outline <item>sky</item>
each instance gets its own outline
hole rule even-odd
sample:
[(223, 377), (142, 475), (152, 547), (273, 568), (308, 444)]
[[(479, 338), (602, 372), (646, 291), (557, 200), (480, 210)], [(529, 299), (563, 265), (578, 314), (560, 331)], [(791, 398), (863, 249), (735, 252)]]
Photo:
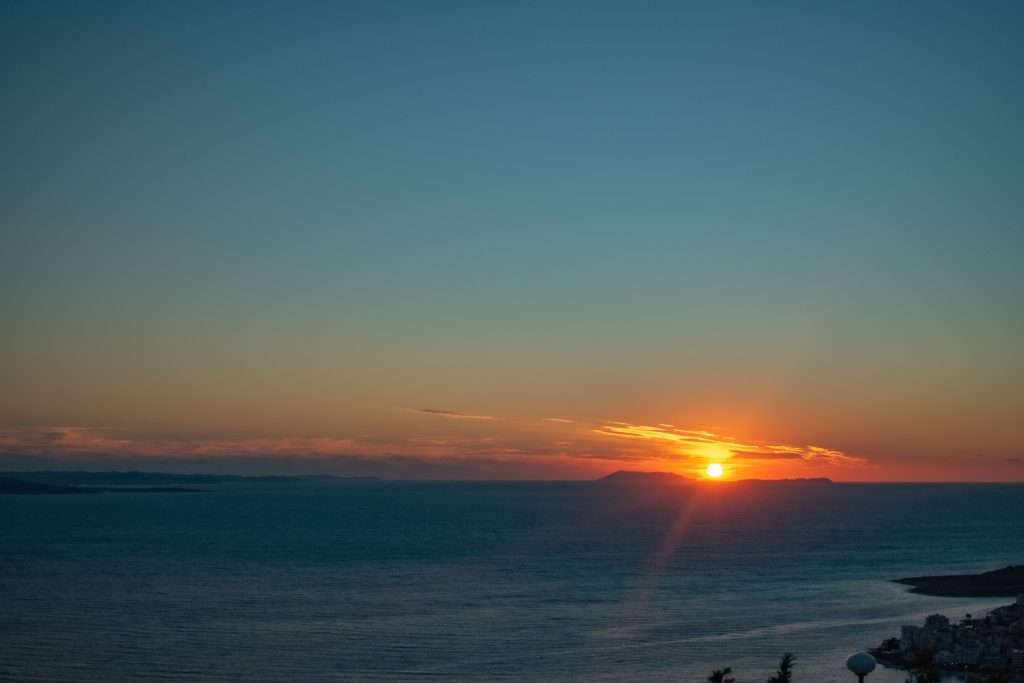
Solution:
[(729, 477), (828, 476), (838, 480), (1024, 481), (1024, 82), (1024, 6), (1014, 2), (567, 2), (226, 2), (124, 3), (4, 2), (0, 11), (0, 467), (356, 474), (403, 478), (572, 479), (635, 468), (699, 475), (709, 461), (723, 462)]

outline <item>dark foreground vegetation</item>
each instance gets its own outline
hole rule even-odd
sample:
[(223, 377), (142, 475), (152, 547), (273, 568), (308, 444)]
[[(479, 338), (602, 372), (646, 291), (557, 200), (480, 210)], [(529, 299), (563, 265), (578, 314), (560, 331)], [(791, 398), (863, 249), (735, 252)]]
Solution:
[[(776, 673), (765, 682), (768, 683), (795, 683), (793, 675), (796, 659), (794, 655), (786, 652), (781, 659)], [(943, 672), (932, 664), (926, 663), (919, 669), (911, 672), (905, 683), (941, 683), (943, 676)], [(1013, 677), (1010, 672), (990, 672), (985, 674), (969, 678), (970, 683), (1015, 683), (1023, 679)], [(736, 683), (731, 667), (726, 668), (714, 671), (706, 680), (710, 683)]]
[[(792, 653), (785, 653), (781, 658), (777, 672), (772, 677), (768, 679), (767, 683), (792, 683), (793, 680), (792, 676), (796, 658)], [(735, 679), (731, 675), (732, 671), (731, 667), (727, 667), (721, 670), (716, 670), (706, 679), (711, 683), (735, 683)]]

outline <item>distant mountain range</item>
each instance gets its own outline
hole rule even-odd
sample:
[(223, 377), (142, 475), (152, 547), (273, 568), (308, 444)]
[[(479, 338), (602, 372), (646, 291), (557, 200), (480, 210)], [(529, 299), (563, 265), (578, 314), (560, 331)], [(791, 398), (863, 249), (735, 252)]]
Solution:
[(91, 471), (48, 471), (0, 472), (0, 494), (56, 494), (114, 492), (138, 492), (145, 493), (168, 492), (198, 492), (203, 490), (195, 486), (212, 486), (228, 484), (291, 484), (340, 481), (377, 481), (372, 477), (337, 477), (329, 475), (294, 476), (254, 476), (199, 474), (180, 474), (156, 472), (124, 471), (95, 472)]
[[(298, 485), (316, 483), (374, 482), (383, 481), (375, 477), (344, 477), (329, 475), (290, 475), (250, 476), (223, 474), (181, 474), (161, 472), (121, 471), (74, 471), (44, 470), (0, 472), (0, 494), (56, 494), (110, 492), (193, 492), (205, 490), (197, 487), (215, 487), (227, 485), (264, 485), (271, 484)], [(649, 487), (685, 486), (708, 483), (671, 472), (657, 472), (620, 470), (594, 481), (601, 485)], [(714, 485), (756, 484), (761, 485), (825, 485), (833, 483), (828, 478), (765, 480), (760, 479), (722, 480)]]
[(87, 490), (77, 487), (46, 484), (22, 480), (5, 476), (0, 476), (0, 494), (21, 494), (25, 495), (38, 494), (62, 494), (83, 493)]
[(596, 480), (601, 483), (618, 484), (640, 484), (677, 485), (693, 483), (694, 479), (673, 473), (662, 472), (619, 470)]
[(201, 492), (205, 489), (180, 486), (127, 486), (123, 485), (109, 486), (82, 486), (42, 483), (4, 476), (0, 476), (0, 495), (13, 495), (92, 494), (109, 492), (120, 493), (186, 493)]
[[(658, 472), (619, 470), (595, 481), (601, 483), (631, 485), (684, 485), (698, 483), (699, 480), (669, 472)], [(832, 480), (825, 478), (798, 478), (796, 479), (747, 479), (733, 480), (725, 479), (715, 482), (715, 484), (753, 484), (776, 485), (789, 484), (822, 485), (833, 484)]]

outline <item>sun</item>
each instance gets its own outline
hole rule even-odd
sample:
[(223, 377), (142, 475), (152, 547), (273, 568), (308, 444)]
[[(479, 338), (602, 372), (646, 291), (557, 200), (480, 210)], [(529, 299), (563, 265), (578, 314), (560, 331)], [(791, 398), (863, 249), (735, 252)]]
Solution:
[(723, 466), (719, 463), (712, 463), (707, 466), (706, 471), (707, 477), (715, 479), (720, 478), (724, 473)]

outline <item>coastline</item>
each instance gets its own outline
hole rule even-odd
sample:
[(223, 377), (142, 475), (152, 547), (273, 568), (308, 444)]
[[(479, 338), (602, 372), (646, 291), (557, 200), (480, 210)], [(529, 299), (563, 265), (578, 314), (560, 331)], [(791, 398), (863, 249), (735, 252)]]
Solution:
[(1011, 566), (998, 570), (976, 574), (917, 577), (898, 579), (894, 583), (912, 586), (911, 593), (944, 597), (1004, 597), (1015, 594), (1015, 602), (988, 610), (980, 616), (965, 615), (959, 622), (951, 621), (948, 616), (936, 613), (927, 617), (923, 625), (902, 625), (899, 636), (885, 639), (869, 652), (884, 666), (908, 671), (923, 676), (964, 675), (969, 681), (979, 676), (984, 680), (1024, 683), (1024, 591), (1019, 583), (1024, 576), (1024, 566)]
[(896, 583), (913, 586), (909, 592), (925, 595), (945, 597), (1014, 597), (1024, 594), (1024, 565), (1017, 565), (978, 574), (944, 575), (925, 576), (896, 579)]

